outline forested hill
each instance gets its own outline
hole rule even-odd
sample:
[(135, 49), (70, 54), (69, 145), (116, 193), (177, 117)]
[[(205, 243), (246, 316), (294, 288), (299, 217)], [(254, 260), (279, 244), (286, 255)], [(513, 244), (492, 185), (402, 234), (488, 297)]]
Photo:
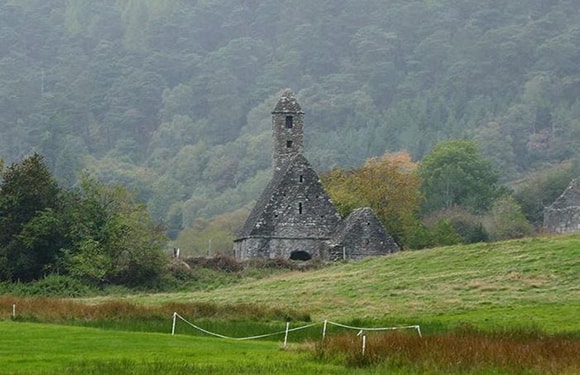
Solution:
[(441, 140), (460, 137), (476, 139), (484, 156), (493, 160), (505, 182), (528, 171), (575, 157), (580, 146), (580, 5), (577, 0), (356, 0), (98, 0), (0, 0), (0, 157), (8, 164), (35, 150), (44, 155), (56, 177), (72, 185), (78, 172), (85, 169), (106, 182), (113, 182), (137, 189), (156, 220), (165, 222), (174, 233), (193, 224), (194, 220), (243, 207), (257, 197), (269, 179), (270, 157), (270, 112), (282, 88), (293, 88), (305, 112), (307, 155), (318, 170), (359, 165), (368, 157), (406, 149), (417, 161)]

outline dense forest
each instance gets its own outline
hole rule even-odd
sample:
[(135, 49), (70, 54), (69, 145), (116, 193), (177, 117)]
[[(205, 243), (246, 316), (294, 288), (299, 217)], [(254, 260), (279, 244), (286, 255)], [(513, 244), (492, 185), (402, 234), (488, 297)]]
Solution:
[[(200, 250), (221, 236), (227, 245), (233, 223), (239, 223), (270, 179), (271, 151), (270, 113), (283, 88), (293, 88), (305, 112), (305, 144), (307, 156), (318, 171), (359, 168), (367, 159), (405, 150), (416, 163), (432, 152), (437, 144), (452, 139), (471, 139), (497, 172), (498, 182), (519, 190), (518, 201), (530, 222), (539, 224), (543, 201), (539, 196), (553, 197), (566, 183), (580, 149), (580, 11), (577, 0), (454, 0), (297, 0), (290, 2), (265, 0), (0, 0), (0, 157), (7, 166), (34, 152), (42, 154), (51, 173), (66, 187), (77, 186), (81, 171), (106, 184), (119, 184), (136, 191), (138, 200), (145, 202), (154, 220), (166, 226), (168, 235)], [(545, 182), (564, 164), (568, 169), (558, 185)], [(555, 189), (547, 194), (541, 186)], [(204, 237), (204, 229), (213, 233)]]

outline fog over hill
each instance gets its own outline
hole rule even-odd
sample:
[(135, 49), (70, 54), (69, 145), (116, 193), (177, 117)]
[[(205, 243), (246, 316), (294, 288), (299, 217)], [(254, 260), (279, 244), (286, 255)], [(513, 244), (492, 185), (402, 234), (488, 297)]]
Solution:
[(542, 168), (577, 158), (580, 138), (580, 9), (577, 0), (452, 1), (448, 0), (331, 0), (281, 2), (276, 0), (104, 0), (0, 0), (0, 157), (8, 165), (35, 151), (44, 155), (53, 173), (66, 184), (74, 185), (79, 172), (85, 170), (107, 183), (118, 183), (137, 190), (155, 219), (166, 224), (172, 237), (203, 219), (250, 206), (270, 179), (271, 137), (270, 113), (283, 88), (293, 88), (305, 112), (305, 144), (307, 156), (318, 171), (359, 166), (369, 157), (406, 150), (418, 161), (439, 142), (454, 138), (475, 139), (483, 156), (491, 160), (505, 183)]

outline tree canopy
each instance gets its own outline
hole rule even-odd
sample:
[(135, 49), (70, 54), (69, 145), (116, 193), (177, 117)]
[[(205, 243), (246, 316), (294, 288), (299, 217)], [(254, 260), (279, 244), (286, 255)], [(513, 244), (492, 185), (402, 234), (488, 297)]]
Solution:
[(483, 212), (488, 209), (498, 194), (498, 177), (490, 162), (482, 158), (478, 151), (476, 144), (472, 141), (456, 140), (439, 143), (429, 154), (422, 159), (419, 171), (422, 179), (422, 191), (428, 198), (425, 204), (426, 211), (433, 211), (449, 208), (456, 205), (467, 207), (476, 212)]
[(580, 8), (575, 0), (453, 1), (449, 0), (337, 1), (144, 0), (98, 1), (76, 0), (0, 0), (0, 156), (8, 165), (35, 151), (44, 155), (47, 167), (64, 186), (74, 186), (82, 169), (101, 182), (136, 189), (140, 201), (146, 202), (155, 221), (166, 223), (173, 238), (197, 221), (246, 207), (263, 189), (270, 166), (270, 112), (284, 87), (294, 88), (305, 112), (306, 153), (316, 170), (359, 167), (370, 157), (407, 150), (414, 161), (423, 159), (438, 143), (451, 139), (475, 139), (483, 158), (490, 160), (505, 184), (539, 169), (578, 157), (580, 133)]
[(49, 171), (42, 157), (36, 153), (12, 165), (3, 172), (0, 187), (0, 280), (32, 281), (53, 273), (66, 274), (97, 285), (103, 283), (142, 284), (153, 281), (163, 270), (165, 256), (161, 250), (165, 247), (166, 239), (163, 229), (152, 222), (145, 207), (135, 201), (135, 196), (123, 187), (109, 187), (86, 177), (82, 179), (81, 190), (61, 188)]

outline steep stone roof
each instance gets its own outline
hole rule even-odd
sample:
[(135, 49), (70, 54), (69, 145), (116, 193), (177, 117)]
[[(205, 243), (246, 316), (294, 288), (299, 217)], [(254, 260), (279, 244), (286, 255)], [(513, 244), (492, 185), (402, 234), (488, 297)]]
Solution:
[(386, 230), (371, 208), (367, 207), (355, 209), (343, 222), (341, 226), (337, 229), (336, 235), (332, 239), (332, 246), (347, 246), (351, 247), (355, 243), (361, 244), (361, 240), (367, 239), (368, 245), (365, 249), (368, 255), (382, 255), (399, 251), (399, 247), (394, 240)]
[(272, 113), (303, 113), (300, 106), (295, 98), (293, 93), (290, 89), (286, 89), (283, 93), (280, 99), (274, 109)]
[[(277, 237), (324, 238), (329, 239), (341, 220), (339, 214), (319, 179), (318, 175), (304, 156), (300, 154), (288, 161), (274, 176), (260, 197), (238, 235), (236, 241), (251, 237)], [(298, 206), (303, 211), (299, 213)]]
[(573, 179), (566, 189), (554, 202), (548, 209), (564, 209), (569, 207), (580, 206), (580, 178)]
[[(330, 238), (336, 227), (340, 221), (340, 217), (317, 175), (306, 158), (300, 154), (291, 159), (276, 173), (261, 195), (237, 237), (236, 241), (251, 237), (272, 237), (289, 235), (295, 237)], [(299, 201), (304, 205), (304, 212), (298, 215), (296, 206)], [(311, 225), (314, 221), (317, 225)]]

